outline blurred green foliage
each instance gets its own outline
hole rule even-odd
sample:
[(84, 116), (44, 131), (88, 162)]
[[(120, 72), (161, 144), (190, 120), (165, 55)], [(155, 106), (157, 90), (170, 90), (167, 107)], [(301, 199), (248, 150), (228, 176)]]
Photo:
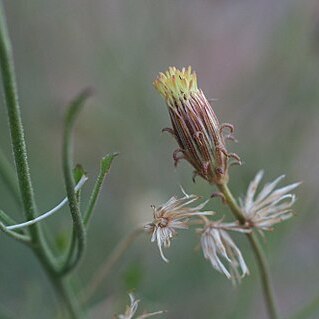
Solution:
[[(263, 168), (268, 181), (281, 174), (287, 174), (286, 183), (300, 180), (304, 182), (298, 193), (297, 216), (266, 236), (265, 245), (270, 262), (276, 292), (283, 315), (288, 316), (318, 293), (319, 269), (318, 239), (319, 133), (319, 8), (317, 0), (300, 1), (276, 0), (206, 1), (95, 0), (39, 1), (5, 2), (14, 51), (19, 90), (35, 192), (40, 212), (52, 206), (65, 195), (62, 173), (61, 151), (64, 105), (88, 84), (97, 92), (80, 117), (75, 129), (75, 162), (81, 163), (91, 177), (87, 184), (92, 187), (99, 170), (99, 159), (107, 153), (116, 151), (121, 152), (103, 189), (89, 232), (88, 249), (78, 273), (81, 279), (73, 284), (80, 289), (85, 286), (97, 268), (126, 233), (152, 218), (150, 204), (159, 205), (172, 195), (180, 193), (179, 183), (189, 192), (208, 196), (213, 192), (201, 179), (192, 184), (190, 166), (183, 162), (175, 171), (171, 155), (176, 146), (170, 137), (161, 133), (161, 129), (170, 125), (164, 102), (150, 85), (159, 72), (171, 65), (182, 66), (192, 65), (197, 72), (200, 86), (208, 97), (218, 98), (213, 107), (221, 120), (234, 123), (239, 143), (228, 148), (241, 155), (246, 165), (232, 170), (231, 185), (237, 195), (242, 195), (257, 170)], [(251, 252), (244, 237), (237, 238), (253, 274), (236, 289), (221, 275), (215, 272), (195, 248), (198, 244), (198, 235), (182, 230), (167, 254), (171, 263), (163, 263), (155, 246), (146, 235), (138, 240), (101, 288), (101, 292), (92, 303), (92, 318), (111, 318), (112, 314), (121, 311), (127, 302), (126, 290), (137, 288), (136, 293), (148, 310), (168, 309), (167, 318), (252, 318), (265, 319), (264, 308), (259, 282)], [(28, 249), (0, 235), (1, 266), (0, 309), (16, 318), (52, 318), (56, 307), (54, 294), (41, 269)], [(65, 232), (71, 225), (69, 213), (64, 209), (45, 223), (60, 248), (64, 243)], [(23, 217), (5, 184), (0, 180), (1, 208), (20, 221)], [(0, 145), (12, 162), (5, 110), (1, 102), (0, 115)], [(211, 201), (209, 207), (230, 218), (230, 214), (216, 201)], [(84, 186), (82, 196), (85, 200), (89, 195)]]

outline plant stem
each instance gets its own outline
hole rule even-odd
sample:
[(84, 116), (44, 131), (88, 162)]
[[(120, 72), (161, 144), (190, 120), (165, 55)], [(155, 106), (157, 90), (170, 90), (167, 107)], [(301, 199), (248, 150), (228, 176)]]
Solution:
[[(27, 157), (27, 153), (23, 127), (22, 123), (17, 91), (11, 45), (9, 35), (7, 29), (5, 16), (3, 7), (0, 1), (0, 66), (3, 83), (3, 90), (7, 109), (12, 146), (15, 162), (16, 170), (18, 178), (23, 207), (27, 220), (35, 219), (36, 214), (36, 207), (31, 179)], [(75, 306), (70, 296), (67, 292), (65, 285), (61, 283), (62, 278), (59, 278), (55, 268), (55, 264), (46, 243), (41, 235), (39, 223), (29, 226), (33, 253), (35, 253), (61, 298), (66, 305), (72, 319), (76, 319), (80, 318), (79, 313), (81, 312), (75, 310)]]
[(109, 274), (112, 269), (119, 260), (133, 243), (138, 236), (144, 232), (144, 228), (140, 227), (131, 232), (128, 236), (123, 238), (118, 244), (113, 251), (95, 273), (94, 276), (89, 285), (85, 290), (83, 295), (86, 300), (90, 299)]
[(104, 180), (108, 173), (111, 166), (113, 160), (118, 154), (119, 153), (115, 153), (107, 155), (103, 158), (102, 159), (100, 165), (100, 170), (93, 189), (91, 194), (87, 208), (84, 214), (84, 218), (83, 218), (85, 227), (88, 227), (89, 222), (93, 213), (98, 197), (101, 191), (101, 190)]
[[(267, 261), (262, 249), (257, 239), (253, 233), (247, 233), (246, 235), (252, 247), (258, 266), (260, 273), (263, 289), (266, 304), (270, 319), (278, 319), (279, 317), (271, 282)], [(224, 196), (227, 204), (231, 210), (234, 215), (242, 225), (245, 223), (245, 218), (241, 210), (231, 192), (226, 184), (222, 184), (217, 186)]]
[(292, 319), (304, 319), (308, 318), (312, 315), (316, 313), (315, 312), (319, 310), (319, 296), (317, 296), (317, 297), (305, 306), (294, 315), (289, 318)]
[(70, 290), (65, 278), (61, 277), (58, 272), (54, 269), (48, 260), (43, 256), (43, 251), (40, 249), (34, 250), (36, 254), (48, 276), (62, 304), (63, 304), (69, 315), (69, 318), (74, 319), (82, 319), (82, 312), (77, 301), (74, 297)]
[[(3, 8), (1, 3), (0, 8), (0, 64), (4, 90), (4, 94), (6, 103), (9, 122), (12, 145), (21, 196), (25, 213), (28, 220), (34, 218), (36, 214), (36, 208), (31, 180), (27, 158), (27, 151), (24, 136), (24, 132), (22, 124), (15, 77), (11, 45), (7, 31), (5, 17)], [(34, 225), (30, 227), (31, 238), (34, 242), (38, 241), (39, 235), (38, 225)]]
[[(72, 219), (73, 221), (73, 232), (77, 240), (77, 253), (74, 260), (69, 263), (69, 257), (66, 261), (67, 263), (63, 265), (61, 273), (65, 274), (74, 269), (78, 264), (83, 256), (86, 244), (86, 233), (76, 193), (74, 190), (75, 184), (72, 168), (73, 164), (72, 157), (73, 153), (72, 136), (72, 132), (75, 121), (87, 98), (91, 95), (91, 90), (89, 89), (84, 90), (71, 102), (65, 118), (65, 125), (63, 139), (63, 170), (67, 195)], [(67, 254), (72, 258), (75, 246), (75, 245), (70, 246), (71, 251)]]
[(31, 244), (31, 240), (30, 240), (29, 236), (28, 236), (21, 234), (18, 233), (14, 231), (8, 230), (5, 225), (1, 222), (0, 223), (0, 230), (12, 238), (26, 244)]

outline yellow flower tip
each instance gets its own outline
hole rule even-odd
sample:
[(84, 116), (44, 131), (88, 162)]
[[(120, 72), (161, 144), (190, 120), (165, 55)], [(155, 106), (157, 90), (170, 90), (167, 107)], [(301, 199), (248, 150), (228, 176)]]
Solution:
[(183, 67), (181, 71), (175, 67), (169, 67), (167, 71), (163, 73), (161, 72), (157, 78), (153, 83), (154, 86), (165, 99), (181, 99), (179, 98), (187, 99), (193, 93), (198, 91), (196, 73), (192, 70), (190, 65), (187, 69)]

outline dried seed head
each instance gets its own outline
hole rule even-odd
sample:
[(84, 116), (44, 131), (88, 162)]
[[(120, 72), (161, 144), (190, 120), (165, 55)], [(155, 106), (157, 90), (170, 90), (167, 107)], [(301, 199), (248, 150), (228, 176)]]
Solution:
[(272, 182), (265, 185), (257, 196), (256, 193), (257, 189), (263, 176), (263, 171), (260, 171), (249, 185), (245, 199), (240, 199), (240, 206), (249, 226), (257, 228), (260, 232), (272, 230), (274, 225), (293, 216), (291, 208), (296, 199), (295, 195), (289, 193), (300, 185), (300, 183), (294, 183), (275, 190), (277, 184), (284, 178), (284, 174)]
[[(201, 246), (205, 259), (209, 260), (214, 269), (226, 275), (227, 278), (232, 280), (234, 284), (240, 281), (242, 277), (249, 274), (249, 271), (240, 251), (230, 236), (227, 231), (230, 230), (248, 233), (251, 231), (236, 223), (223, 223), (220, 221), (215, 222), (207, 221), (204, 228), (198, 230), (201, 234)], [(228, 265), (228, 268), (225, 264), (225, 261)]]
[(154, 206), (152, 206), (153, 210), (153, 221), (145, 226), (144, 229), (152, 234), (151, 239), (152, 242), (156, 241), (162, 258), (166, 263), (168, 260), (164, 255), (162, 250), (162, 246), (169, 247), (171, 240), (177, 233), (176, 229), (188, 229), (188, 222), (190, 218), (195, 216), (202, 215), (212, 215), (214, 212), (200, 211), (206, 204), (208, 202), (206, 201), (194, 207), (187, 206), (200, 198), (200, 197), (193, 195), (189, 195), (184, 192), (184, 197), (180, 198), (172, 197), (168, 202), (161, 206), (157, 208)]
[(199, 175), (209, 182), (219, 184), (227, 182), (228, 176), (229, 159), (231, 158), (240, 163), (239, 157), (235, 154), (226, 152), (225, 139), (228, 137), (223, 135), (223, 130), (226, 129), (233, 131), (233, 126), (230, 124), (220, 124), (210, 104), (202, 91), (198, 88), (196, 74), (190, 68), (179, 70), (174, 67), (170, 67), (165, 73), (160, 73), (158, 77), (153, 83), (155, 87), (165, 99), (171, 120), (172, 128), (168, 130), (174, 135), (180, 147), (174, 152), (173, 157), (176, 165), (181, 159), (185, 159), (194, 167), (196, 175)]
[[(130, 303), (131, 304), (126, 307), (126, 310), (124, 314), (117, 315), (116, 318), (121, 319), (133, 319), (138, 307), (140, 300), (135, 299), (134, 295), (131, 293), (129, 293)], [(138, 319), (144, 319), (160, 314), (164, 313), (164, 311), (156, 311), (158, 312), (148, 313), (144, 313), (144, 314), (134, 318)]]

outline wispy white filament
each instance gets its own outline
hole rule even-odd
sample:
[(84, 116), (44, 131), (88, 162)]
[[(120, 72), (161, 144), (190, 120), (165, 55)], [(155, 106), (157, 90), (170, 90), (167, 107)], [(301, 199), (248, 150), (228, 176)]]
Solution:
[[(26, 227), (36, 223), (52, 215), (60, 209), (67, 203), (68, 203), (68, 198), (66, 197), (56, 206), (52, 209), (35, 218), (26, 222), (14, 225), (7, 226), (5, 227), (9, 230), (12, 230)], [(83, 175), (78, 183), (75, 187), (74, 190), (75, 192), (79, 191), (84, 184), (87, 180), (88, 179), (87, 176)]]

